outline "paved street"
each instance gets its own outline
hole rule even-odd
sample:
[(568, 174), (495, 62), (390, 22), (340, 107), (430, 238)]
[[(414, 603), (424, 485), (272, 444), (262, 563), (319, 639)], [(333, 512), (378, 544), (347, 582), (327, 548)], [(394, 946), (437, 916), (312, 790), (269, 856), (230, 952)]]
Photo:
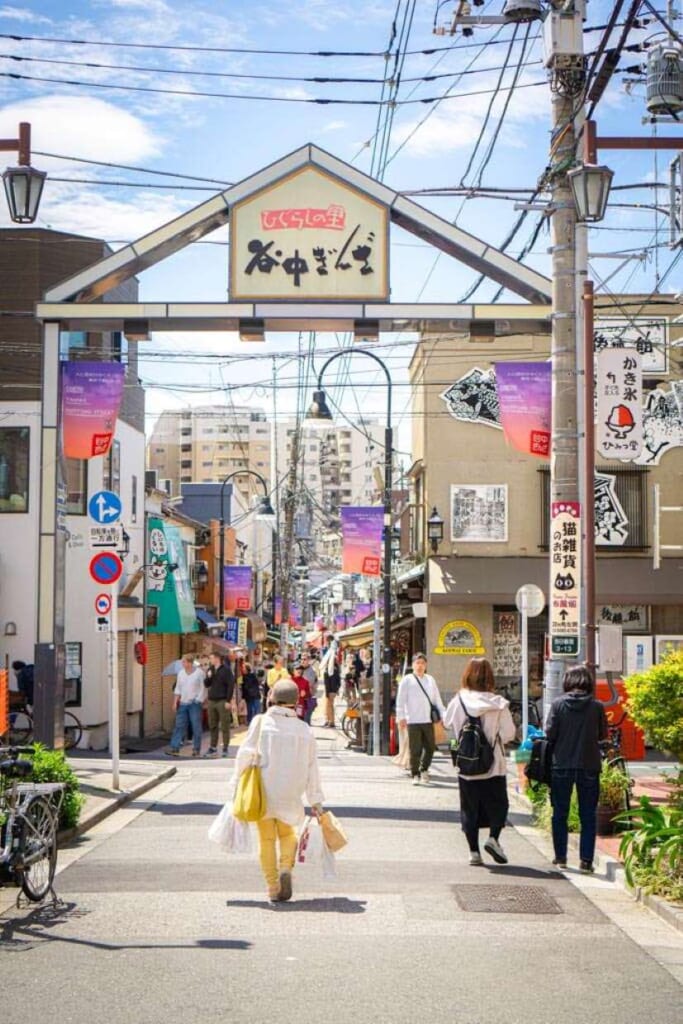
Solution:
[(228, 857), (206, 840), (207, 826), (223, 802), (230, 765), (223, 761), (179, 761), (177, 775), (113, 815), (61, 853), (57, 889), (65, 904), (60, 910), (9, 910), (2, 919), (0, 975), (16, 994), (2, 1010), (4, 1024), (53, 1019), (57, 1006), (60, 1022), (96, 1020), (102, 1024), (193, 1024), (204, 1021), (328, 1021), (343, 1024), (360, 1019), (391, 1024), (426, 1020), (450, 1024), (534, 1024), (645, 1020), (650, 1024), (671, 1024), (680, 1018), (683, 936), (602, 879), (575, 876), (581, 889), (555, 872), (536, 843), (528, 841), (525, 815), (512, 813), (515, 828), (503, 836), (512, 863), (507, 867), (469, 868), (465, 844), (457, 824), (455, 780), (451, 768), (439, 759), (432, 788), (413, 788), (393, 765), (346, 751), (338, 737), (317, 729), (327, 798), (349, 829), (350, 844), (338, 859), (338, 881), (324, 882), (311, 867), (295, 875), (295, 902), (273, 907), (264, 902), (262, 878), (254, 858)]

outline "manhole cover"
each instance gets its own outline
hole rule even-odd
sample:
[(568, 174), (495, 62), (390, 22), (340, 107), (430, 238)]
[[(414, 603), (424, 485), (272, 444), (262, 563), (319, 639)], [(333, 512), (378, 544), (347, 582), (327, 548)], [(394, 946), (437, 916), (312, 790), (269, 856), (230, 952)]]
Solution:
[(491, 885), (463, 885), (454, 887), (456, 899), (461, 909), (468, 912), (489, 913), (540, 914), (560, 914), (564, 912), (557, 903), (543, 888), (531, 886)]

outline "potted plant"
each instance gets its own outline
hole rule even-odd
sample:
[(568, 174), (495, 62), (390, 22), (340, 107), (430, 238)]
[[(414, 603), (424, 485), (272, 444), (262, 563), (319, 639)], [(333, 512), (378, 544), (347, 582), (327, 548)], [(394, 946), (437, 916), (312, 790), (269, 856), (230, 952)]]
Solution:
[(602, 768), (600, 779), (599, 795), (597, 811), (597, 835), (612, 835), (615, 830), (614, 817), (627, 808), (627, 798), (630, 786), (630, 777), (617, 765), (604, 764)]

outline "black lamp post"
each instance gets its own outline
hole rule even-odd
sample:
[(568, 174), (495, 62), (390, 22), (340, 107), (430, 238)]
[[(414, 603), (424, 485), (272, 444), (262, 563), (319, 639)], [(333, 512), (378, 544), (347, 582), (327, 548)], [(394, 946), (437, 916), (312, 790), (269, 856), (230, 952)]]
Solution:
[(322, 385), (322, 379), (326, 369), (337, 358), (362, 354), (369, 357), (379, 364), (385, 374), (387, 386), (387, 414), (385, 432), (385, 445), (383, 500), (384, 521), (383, 526), (383, 612), (384, 616), (383, 633), (382, 678), (382, 723), (380, 749), (383, 754), (389, 754), (390, 730), (391, 677), (391, 578), (392, 556), (392, 458), (393, 438), (391, 417), (392, 383), (389, 371), (384, 362), (374, 353), (367, 350), (355, 348), (351, 350), (341, 350), (330, 357), (324, 364), (318, 375), (317, 389), (313, 394), (313, 402), (307, 414), (307, 420), (330, 421), (332, 417)]
[(443, 539), (444, 533), (444, 521), (440, 516), (435, 506), (434, 506), (431, 514), (427, 521), (427, 526), (428, 538), (430, 542), (432, 553), (436, 554), (440, 543)]
[(239, 476), (250, 475), (256, 477), (264, 489), (264, 496), (259, 499), (259, 504), (254, 512), (258, 520), (274, 524), (276, 516), (271, 504), (268, 492), (268, 486), (264, 478), (254, 470), (244, 469), (235, 471), (227, 475), (222, 481), (220, 493), (219, 578), (219, 594), (218, 617), (222, 622), (224, 615), (224, 584), (223, 577), (224, 573), (225, 541), (224, 497), (226, 484), (234, 478)]
[(23, 122), (19, 126), (19, 135), (17, 139), (0, 139), (0, 151), (18, 151), (18, 166), (7, 168), (2, 175), (11, 219), (16, 223), (33, 223), (36, 218), (44, 184), (46, 174), (30, 166), (30, 141), (31, 127), (29, 123)]

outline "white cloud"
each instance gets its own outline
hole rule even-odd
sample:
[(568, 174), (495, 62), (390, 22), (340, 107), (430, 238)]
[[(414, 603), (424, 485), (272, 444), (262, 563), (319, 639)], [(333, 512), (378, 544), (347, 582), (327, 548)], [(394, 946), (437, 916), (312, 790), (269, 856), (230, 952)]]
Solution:
[(0, 7), (0, 18), (9, 19), (26, 23), (51, 23), (51, 19), (45, 16), (37, 14), (25, 8), (16, 7), (8, 5)]

